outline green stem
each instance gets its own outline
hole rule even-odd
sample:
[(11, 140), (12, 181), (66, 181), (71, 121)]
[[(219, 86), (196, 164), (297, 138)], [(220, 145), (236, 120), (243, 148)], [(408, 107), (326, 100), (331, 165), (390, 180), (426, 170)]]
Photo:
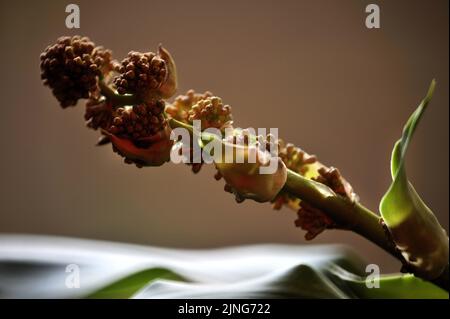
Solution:
[(169, 118), (168, 120), (169, 124), (172, 129), (177, 128), (182, 128), (187, 129), (190, 133), (192, 136), (193, 132), (193, 127), (190, 125), (179, 121), (172, 118)]
[[(287, 180), (284, 189), (291, 194), (300, 199), (305, 201), (324, 212), (337, 223), (352, 231), (353, 231), (371, 241), (401, 261), (405, 260), (404, 259), (386, 233), (381, 223), (381, 217), (371, 211), (359, 203), (353, 203), (347, 199), (336, 195), (324, 185), (306, 178), (288, 169)], [(446, 290), (449, 291), (449, 264), (439, 278), (437, 278), (431, 282)]]
[(127, 105), (131, 105), (140, 103), (140, 101), (133, 95), (128, 94), (122, 95), (118, 94), (102, 80), (99, 81), (99, 87), (100, 85), (101, 92), (112, 104), (114, 108), (115, 108)]
[[(386, 232), (381, 222), (381, 217), (357, 202), (352, 202), (344, 197), (338, 196), (329, 188), (325, 185), (304, 177), (288, 169), (287, 174), (287, 179), (284, 190), (297, 198), (305, 201), (321, 210), (325, 213), (338, 224), (364, 237), (377, 245), (399, 260), (403, 262), (403, 258)], [(447, 268), (440, 277), (431, 281), (440, 287), (448, 291), (449, 275), (448, 265)], [(193, 129), (191, 125), (173, 119), (169, 119), (169, 125), (173, 128), (185, 128), (193, 135)]]
[[(336, 196), (334, 192), (325, 185), (311, 180), (300, 175), (288, 169), (287, 181), (284, 188), (287, 192), (300, 199), (304, 200), (328, 214), (335, 222), (361, 235), (370, 240), (397, 258), (402, 259), (400, 255), (393, 244), (387, 236), (381, 224), (381, 218), (377, 215), (358, 203), (353, 203), (342, 197)], [(169, 123), (172, 128), (185, 128), (192, 134), (192, 126), (188, 124), (180, 122), (174, 119), (169, 119)]]
[(390, 253), (397, 258), (401, 259), (401, 256), (386, 234), (382, 226), (380, 217), (365, 207), (358, 203), (353, 203), (347, 199), (336, 195), (324, 185), (306, 178), (288, 169), (287, 180), (284, 189), (292, 195), (305, 201), (323, 211), (338, 224), (363, 236)]

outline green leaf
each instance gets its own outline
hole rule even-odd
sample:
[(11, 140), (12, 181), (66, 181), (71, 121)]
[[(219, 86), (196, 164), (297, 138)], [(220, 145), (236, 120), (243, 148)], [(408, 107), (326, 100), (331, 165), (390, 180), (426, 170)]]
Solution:
[(157, 279), (160, 280), (164, 279), (166, 280), (183, 281), (184, 279), (177, 274), (167, 269), (161, 268), (151, 268), (127, 276), (112, 283), (88, 296), (88, 298), (97, 299), (124, 299), (132, 297), (132, 296), (146, 285)]
[(380, 208), (386, 223), (391, 227), (399, 224), (407, 218), (409, 214), (414, 212), (413, 207), (414, 203), (411, 192), (412, 186), (407, 179), (405, 167), (405, 159), (407, 149), (417, 126), (426, 108), (431, 100), (435, 86), (435, 81), (433, 81), (426, 96), (415, 111), (408, 120), (403, 130), (402, 138), (397, 141), (394, 146), (391, 158), (391, 173), (393, 181), (388, 191), (384, 196), (381, 202)]
[[(439, 287), (410, 275), (397, 275), (381, 276), (378, 288), (367, 288), (366, 283), (366, 263), (348, 249), (335, 245), (296, 246), (292, 245), (259, 245), (207, 250), (193, 250), (171, 249), (87, 240), (40, 236), (0, 235), (0, 298), (228, 298), (437, 298), (448, 299), (448, 293)], [(65, 271), (68, 264), (79, 266), (80, 287), (72, 290), (66, 286), (68, 276), (74, 275)]]
[(396, 142), (391, 157), (391, 172), (393, 181), (389, 189), (380, 202), (380, 210), (383, 218), (392, 235), (394, 241), (413, 270), (417, 273), (427, 278), (434, 279), (441, 274), (448, 263), (448, 239), (447, 235), (440, 225), (432, 211), (427, 207), (408, 180), (405, 167), (405, 161), (407, 150), (413, 135), (432, 97), (435, 87), (435, 81), (433, 80), (425, 97), (405, 125), (401, 139)]
[(448, 299), (448, 293), (441, 289), (436, 289), (436, 285), (418, 278), (411, 274), (395, 275), (385, 275), (380, 277), (378, 281), (378, 287), (368, 288), (365, 279), (352, 276), (346, 276), (341, 273), (340, 276), (354, 292), (359, 298), (372, 299)]

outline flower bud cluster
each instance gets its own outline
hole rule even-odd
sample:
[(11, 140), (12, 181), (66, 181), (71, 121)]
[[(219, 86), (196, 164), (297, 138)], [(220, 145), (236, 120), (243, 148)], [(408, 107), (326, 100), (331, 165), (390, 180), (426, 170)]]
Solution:
[(119, 94), (127, 94), (125, 93), (135, 94), (141, 97), (146, 97), (149, 93), (149, 92), (157, 90), (165, 80), (167, 76), (167, 67), (165, 61), (155, 53), (151, 52), (142, 53), (140, 52), (130, 51), (125, 59), (122, 60), (121, 64), (116, 66), (115, 71), (121, 73), (113, 80)]
[(213, 97), (207, 97), (198, 101), (188, 112), (188, 118), (189, 122), (193, 122), (195, 120), (200, 120), (202, 129), (212, 128), (223, 129), (226, 127), (231, 127), (232, 123), (232, 119), (231, 108), (229, 105), (223, 105), (221, 98), (215, 96)]
[(149, 52), (144, 53), (133, 51), (129, 52), (127, 57), (119, 64), (115, 64), (115, 71), (119, 73), (113, 80), (119, 94), (132, 94), (144, 101), (148, 101), (154, 99), (166, 99), (172, 97), (177, 88), (177, 75), (175, 63), (169, 52), (160, 45), (157, 53)]
[(108, 130), (112, 134), (133, 139), (138, 139), (151, 136), (162, 130), (167, 124), (163, 114), (164, 108), (164, 102), (161, 100), (157, 100), (132, 106), (133, 107), (120, 107), (115, 111), (116, 115), (112, 121), (112, 124)]
[(173, 118), (181, 122), (188, 124), (192, 124), (192, 121), (189, 120), (189, 112), (194, 105), (200, 101), (213, 96), (212, 92), (206, 91), (204, 94), (198, 93), (191, 89), (186, 92), (186, 94), (177, 96), (172, 104), (168, 104), (165, 111), (169, 115)]
[[(272, 141), (278, 144), (278, 149), (279, 155), (282, 160), (287, 168), (303, 176), (304, 176), (310, 171), (310, 166), (316, 163), (317, 159), (315, 155), (310, 155), (304, 151), (300, 148), (290, 143), (285, 143), (283, 140), (279, 139), (276, 141)], [(273, 201), (272, 207), (277, 210), (281, 209), (284, 205), (293, 206), (291, 207), (298, 206), (298, 199), (282, 191)]]
[(40, 57), (41, 61), (41, 77), (45, 85), (49, 86), (62, 107), (75, 106), (78, 100), (83, 98), (87, 99), (98, 90), (98, 78), (108, 73), (112, 69), (111, 51), (106, 50), (102, 47), (96, 47), (94, 43), (87, 37), (75, 36), (71, 37), (65, 36), (58, 39), (56, 43), (47, 47)]

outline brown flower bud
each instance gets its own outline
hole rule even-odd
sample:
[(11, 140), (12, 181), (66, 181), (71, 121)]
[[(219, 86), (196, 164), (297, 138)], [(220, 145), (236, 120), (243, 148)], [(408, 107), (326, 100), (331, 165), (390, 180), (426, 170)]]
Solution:
[(331, 229), (340, 228), (335, 222), (319, 209), (318, 209), (304, 201), (300, 201), (300, 208), (298, 211), (298, 218), (295, 222), (295, 225), (306, 231), (305, 238), (307, 240), (312, 240), (318, 235), (326, 229)]
[(175, 64), (171, 56), (167, 50), (160, 46), (158, 49), (158, 54), (151, 52), (142, 53), (140, 52), (130, 51), (125, 59), (121, 63), (116, 65), (115, 69), (120, 75), (113, 80), (119, 94), (135, 94), (141, 99), (145, 101), (162, 98), (169, 98), (175, 93), (177, 86), (177, 77)]
[(132, 139), (137, 139), (151, 136), (164, 129), (167, 125), (167, 123), (163, 113), (164, 109), (164, 102), (161, 100), (152, 101), (132, 106), (128, 106), (119, 108), (115, 111), (115, 116), (112, 121), (111, 125), (108, 129), (109, 132), (115, 135)]
[(86, 106), (85, 114), (84, 116), (86, 121), (86, 125), (90, 128), (96, 130), (99, 128), (103, 129), (107, 129), (111, 126), (114, 114), (114, 112), (111, 103), (104, 99), (91, 98), (87, 101)]
[[(171, 117), (181, 122), (188, 124), (192, 124), (192, 121), (189, 120), (189, 112), (194, 105), (198, 102), (205, 99), (214, 96), (211, 92), (207, 91), (203, 94), (197, 93), (192, 89), (187, 91), (185, 95), (180, 95), (176, 97), (173, 103), (166, 106), (165, 112)], [(203, 165), (203, 162), (199, 163), (187, 163), (191, 168), (194, 173), (198, 173)], [(194, 151), (192, 145), (183, 145), (184, 151), (185, 154), (190, 153), (190, 157), (193, 158), (194, 156)]]
[(167, 77), (167, 67), (165, 61), (161, 59), (158, 55), (152, 52), (141, 53), (141, 52), (130, 51), (125, 59), (119, 64), (115, 66), (116, 70), (120, 75), (113, 80), (119, 94), (127, 94), (125, 93), (135, 94), (145, 100), (160, 87)]
[(308, 171), (310, 165), (318, 161), (315, 155), (310, 155), (298, 147), (290, 143), (286, 143), (282, 140), (280, 138), (277, 142), (278, 146), (279, 155), (287, 167), (291, 170), (301, 175), (305, 175)]
[(316, 181), (326, 185), (332, 189), (335, 193), (348, 199), (353, 202), (357, 201), (359, 196), (354, 192), (352, 187), (348, 181), (344, 179), (337, 168), (331, 167), (329, 168), (325, 167), (321, 167), (318, 171), (319, 175), (316, 177), (311, 178)]
[(40, 57), (41, 61), (41, 77), (45, 85), (47, 85), (51, 88), (54, 95), (58, 100), (63, 108), (75, 105), (79, 99), (91, 97), (98, 89), (98, 77), (110, 71), (112, 67), (111, 56), (111, 52), (100, 47), (95, 47), (95, 44), (86, 37), (77, 36), (69, 37), (65, 36), (58, 39), (56, 43), (47, 47)]
[(222, 129), (232, 126), (232, 120), (231, 107), (228, 105), (223, 105), (222, 100), (218, 97), (208, 97), (197, 102), (188, 112), (188, 118), (189, 122), (193, 122), (195, 120), (200, 120), (202, 130), (209, 128), (215, 128)]
[(162, 100), (155, 100), (137, 105), (118, 108), (114, 113), (115, 115), (108, 129), (102, 132), (109, 137), (113, 145), (113, 150), (125, 158), (125, 163), (135, 163), (138, 167), (147, 166), (159, 166), (166, 162), (170, 159), (170, 152), (173, 142), (170, 138), (170, 129), (163, 115), (164, 103)]
[[(251, 140), (256, 137), (250, 136), (244, 129), (231, 139), (221, 141), (223, 145), (222, 157), (214, 160), (221, 177), (226, 181), (225, 191), (234, 193), (238, 202), (240, 202), (247, 198), (260, 202), (265, 202), (273, 200), (285, 184), (287, 177), (287, 173), (286, 166), (279, 157), (275, 157), (267, 151), (260, 148), (258, 143), (252, 144)], [(275, 170), (266, 174), (262, 173), (261, 168), (274, 164), (275, 162)], [(227, 148), (232, 151), (235, 157), (231, 163), (227, 162), (226, 157)], [(237, 154), (240, 152), (243, 156), (243, 162), (237, 162)], [(238, 139), (244, 143), (238, 142)]]
[[(311, 240), (326, 229), (346, 229), (346, 227), (336, 222), (325, 213), (316, 207), (304, 201), (299, 202), (298, 218), (295, 222), (296, 226), (300, 227), (307, 232), (305, 236), (305, 240)], [(353, 202), (357, 201), (358, 197), (354, 192), (350, 184), (344, 179), (336, 168), (332, 167), (328, 168), (322, 165), (317, 171), (318, 175), (311, 179), (327, 186), (338, 195), (346, 198)]]
[[(94, 48), (93, 53), (94, 61), (96, 66), (98, 66), (102, 75), (105, 76), (110, 73), (113, 69), (116, 62), (117, 61), (113, 61), (112, 56), (112, 51), (104, 48), (103, 46), (98, 46)], [(93, 66), (90, 67), (94, 67), (94, 64)]]
[[(305, 176), (309, 171), (311, 166), (317, 162), (316, 156), (310, 155), (304, 151), (300, 148), (290, 143), (285, 143), (283, 140), (279, 139), (271, 142), (277, 143), (278, 147), (278, 152), (279, 156), (285, 164), (287, 168), (303, 176)], [(272, 202), (272, 207), (277, 210), (281, 209), (285, 205), (286, 205), (297, 210), (298, 209), (299, 201), (298, 199), (285, 192), (280, 192)]]
[(166, 113), (175, 119), (183, 123), (192, 124), (189, 120), (189, 111), (192, 107), (194, 105), (198, 102), (209, 97), (211, 97), (214, 95), (208, 91), (202, 94), (198, 93), (191, 89), (191, 90), (187, 91), (185, 95), (180, 95), (176, 97), (174, 102), (166, 107)]

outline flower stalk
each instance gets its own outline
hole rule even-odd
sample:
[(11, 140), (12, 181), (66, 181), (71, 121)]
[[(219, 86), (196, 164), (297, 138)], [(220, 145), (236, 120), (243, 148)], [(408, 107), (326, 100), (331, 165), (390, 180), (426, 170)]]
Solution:
[[(323, 211), (335, 221), (346, 229), (354, 232), (367, 239), (381, 248), (403, 263), (404, 259), (400, 252), (393, 243), (386, 230), (383, 226), (383, 221), (381, 217), (364, 206), (360, 203), (349, 200), (345, 197), (339, 196), (331, 189), (328, 186), (305, 177), (287, 168), (287, 178), (284, 186), (284, 190), (294, 197), (309, 203)], [(433, 282), (442, 288), (448, 291), (449, 273), (448, 264), (446, 270), (437, 278)], [(192, 133), (192, 126), (170, 118), (169, 123), (172, 128), (184, 128), (188, 130)]]
[(114, 108), (117, 108), (122, 106), (139, 104), (140, 100), (135, 96), (131, 94), (127, 94), (121, 95), (117, 93), (108, 85), (107, 85), (103, 79), (102, 78), (99, 82), (99, 87), (103, 96), (111, 102)]
[[(79, 99), (88, 99), (85, 117), (90, 128), (102, 130), (102, 138), (98, 145), (103, 145), (111, 142), (114, 151), (123, 157), (125, 162), (139, 167), (164, 165), (169, 159), (171, 150), (178, 144), (170, 138), (172, 131), (179, 128), (187, 129), (193, 142), (182, 146), (192, 154), (195, 150), (204, 148), (211, 141), (220, 141), (221, 145), (232, 145), (235, 150), (243, 150), (248, 156), (252, 150), (249, 140), (277, 146), (281, 154), (273, 155), (271, 149), (257, 149), (256, 153), (261, 161), (256, 164), (242, 163), (223, 164), (214, 159), (217, 170), (216, 179), (225, 179), (225, 190), (234, 193), (238, 202), (247, 198), (262, 202), (271, 202), (275, 210), (285, 206), (299, 210), (296, 225), (307, 231), (306, 238), (310, 240), (326, 229), (343, 229), (353, 231), (374, 243), (402, 262), (402, 270), (431, 281), (448, 291), (448, 263), (440, 276), (431, 278), (411, 267), (392, 237), (392, 231), (380, 216), (363, 206), (351, 186), (334, 167), (329, 168), (319, 163), (314, 155), (309, 155), (300, 148), (269, 135), (265, 137), (253, 136), (233, 128), (233, 120), (230, 106), (222, 103), (222, 99), (207, 91), (201, 95), (190, 89), (185, 95), (180, 95), (170, 104), (165, 100), (173, 96), (177, 88), (177, 76), (175, 62), (169, 52), (160, 45), (157, 53), (130, 52), (121, 63), (112, 60), (110, 51), (94, 45), (87, 37), (61, 37), (54, 46), (49, 46), (41, 56), (41, 66), (43, 83), (49, 86), (63, 108), (75, 105)], [(230, 129), (235, 135), (229, 141), (216, 134), (202, 132), (198, 140), (193, 125), (194, 120), (202, 122), (202, 129), (213, 129), (220, 133)], [(265, 165), (262, 161), (273, 156), (278, 163), (276, 172), (266, 176), (255, 173), (256, 168)], [(191, 165), (193, 172), (197, 173), (203, 165), (203, 161)], [(243, 139), (246, 143), (238, 146), (237, 139)]]

